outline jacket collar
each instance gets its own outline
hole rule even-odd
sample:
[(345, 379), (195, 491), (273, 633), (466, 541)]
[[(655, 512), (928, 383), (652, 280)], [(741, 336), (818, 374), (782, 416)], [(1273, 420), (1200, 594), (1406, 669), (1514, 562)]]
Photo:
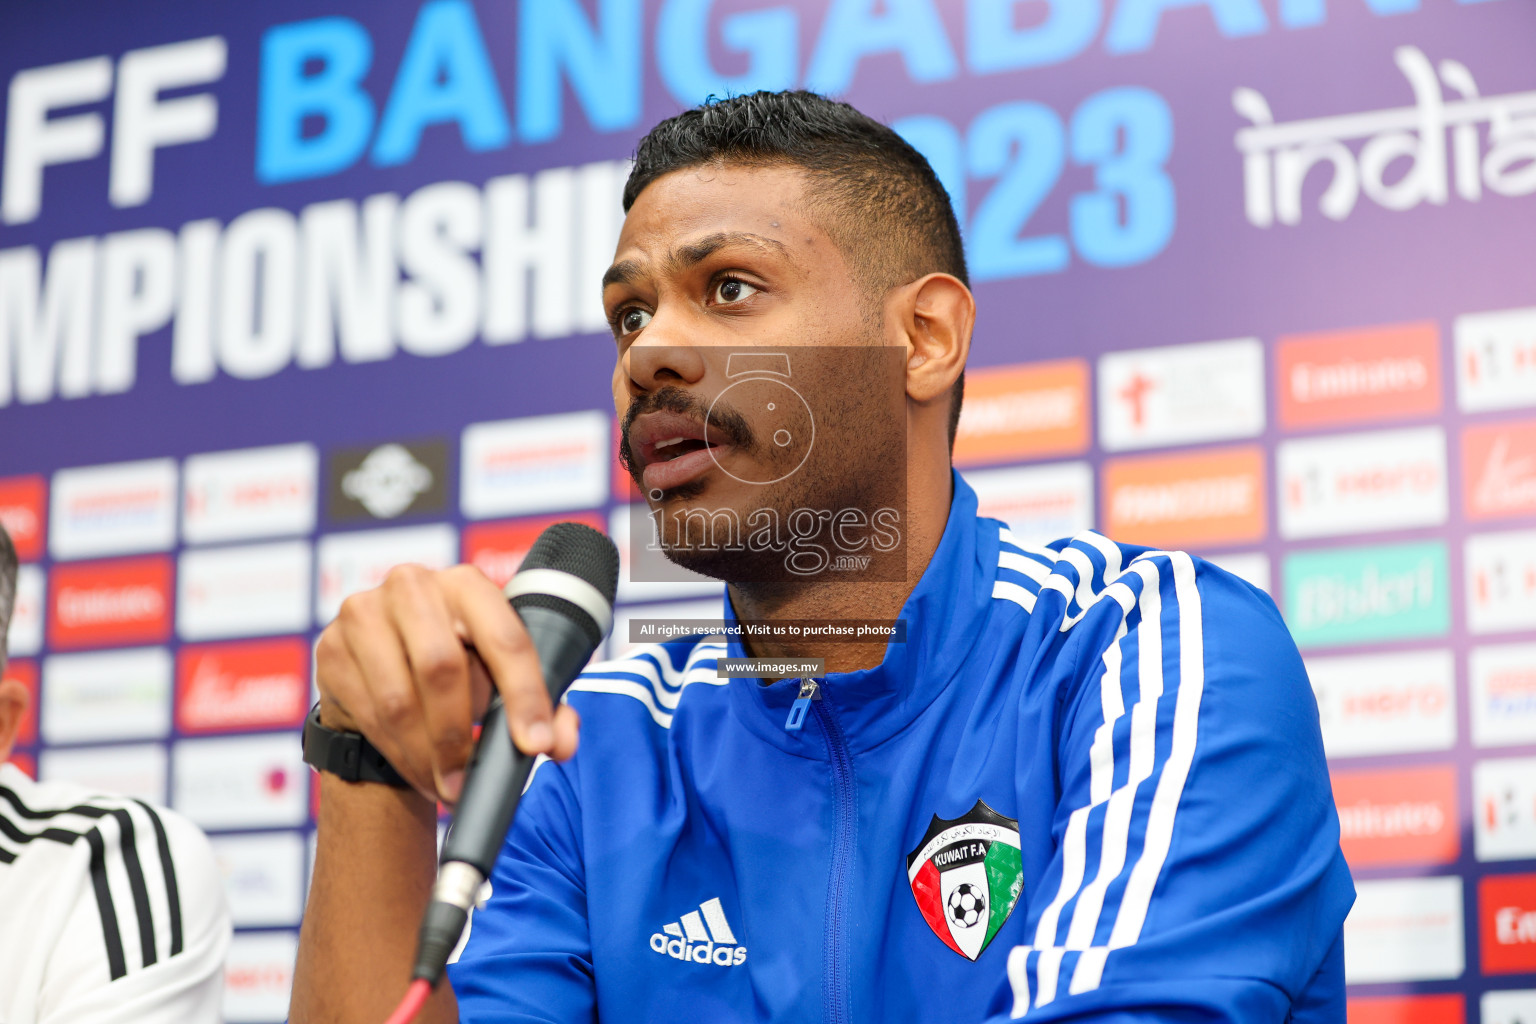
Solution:
[[(875, 747), (911, 724), (939, 695), (958, 674), (984, 628), (990, 607), (998, 557), (997, 523), (978, 518), (976, 494), (960, 476), (952, 471), (953, 497), (941, 541), (899, 615), (906, 623), (906, 643), (888, 642), (882, 663), (872, 669), (828, 674), (820, 681), (821, 700), (834, 716), (853, 752)], [(799, 680), (779, 680), (766, 685), (756, 679), (734, 679), (728, 684), (735, 711), (749, 729), (767, 741), (790, 752), (817, 759), (827, 758), (827, 745), (820, 726), (809, 715), (801, 731), (789, 732), (784, 725), (800, 688)], [(730, 638), (726, 657), (747, 657), (739, 638)], [(723, 600), (725, 621), (732, 626), (737, 620), (728, 593)]]

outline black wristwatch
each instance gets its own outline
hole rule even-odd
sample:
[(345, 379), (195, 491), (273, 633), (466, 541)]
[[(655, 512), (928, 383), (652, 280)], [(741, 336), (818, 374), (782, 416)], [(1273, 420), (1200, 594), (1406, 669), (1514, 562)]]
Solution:
[(328, 772), (348, 782), (375, 782), (398, 788), (410, 788), (410, 784), (361, 733), (333, 730), (321, 724), (318, 701), (306, 717), (302, 732), (303, 760), (318, 771)]

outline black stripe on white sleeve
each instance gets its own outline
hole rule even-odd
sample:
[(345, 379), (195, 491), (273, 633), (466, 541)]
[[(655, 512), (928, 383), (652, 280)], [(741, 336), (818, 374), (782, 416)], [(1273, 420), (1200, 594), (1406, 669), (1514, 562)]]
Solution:
[[(138, 927), (142, 966), (148, 967), (158, 961), (151, 897), (137, 843), (138, 834), (129, 808), (80, 804), (65, 808), (39, 809), (28, 806), (14, 790), (0, 785), (0, 835), (20, 845), (44, 838), (68, 846), (84, 836), (91, 850), (89, 876), (100, 916), (111, 980), (126, 976), (128, 969), (117, 909), (109, 879), (108, 858), (112, 853), (99, 825), (84, 833), (52, 826), (33, 833), (19, 826), (24, 823), (42, 822), (63, 815), (76, 815), (98, 820), (111, 817), (118, 825), (116, 855), (120, 857), (133, 902), (133, 914)], [(181, 953), (184, 947), (182, 909), (168, 834), (156, 810), (143, 801), (133, 800), (149, 817), (155, 836), (154, 846), (165, 885), (170, 936), (169, 957)], [(14, 862), (16, 854), (0, 847), (0, 863)]]
[(165, 887), (169, 908), (169, 924), (171, 941), (169, 955), (176, 956), (183, 950), (183, 926), (180, 897), (174, 863), (166, 830), (160, 816), (153, 807), (141, 800), (135, 800), (149, 816), (156, 836), (156, 843), (163, 871)]
[[(45, 839), (65, 845), (70, 845), (80, 838), (82, 833), (54, 827), (50, 827), (34, 833), (24, 831), (3, 814), (0, 814), (0, 834), (10, 841), (22, 845), (38, 839)], [(15, 854), (11, 854), (10, 861), (14, 860)]]
[(127, 971), (123, 945), (106, 873), (105, 856), (105, 844), (98, 827), (85, 834), (91, 853), (89, 872), (102, 924), (108, 962), (110, 979), (114, 981), (126, 975)]
[(137, 838), (131, 815), (127, 809), (119, 808), (110, 812), (119, 824), (120, 834), (119, 848), (129, 881), (139, 932), (143, 966), (148, 967), (157, 961), (154, 930), (149, 896), (137, 847)]

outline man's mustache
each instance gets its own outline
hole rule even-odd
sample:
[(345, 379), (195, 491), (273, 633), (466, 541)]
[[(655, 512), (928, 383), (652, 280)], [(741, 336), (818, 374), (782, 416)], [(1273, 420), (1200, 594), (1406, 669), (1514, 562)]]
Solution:
[(621, 464), (639, 485), (642, 466), (637, 463), (630, 441), (631, 430), (636, 419), (647, 413), (664, 411), (687, 416), (704, 425), (710, 440), (721, 440), (746, 452), (756, 451), (757, 441), (749, 424), (739, 412), (724, 402), (715, 402), (713, 409), (694, 393), (680, 387), (668, 385), (634, 399), (625, 412), (621, 429), (619, 456)]

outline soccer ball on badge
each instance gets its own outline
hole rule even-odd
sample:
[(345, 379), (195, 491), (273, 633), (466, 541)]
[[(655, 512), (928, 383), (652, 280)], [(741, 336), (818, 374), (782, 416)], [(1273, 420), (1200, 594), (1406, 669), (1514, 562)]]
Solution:
[(948, 900), (948, 909), (952, 921), (959, 926), (968, 928), (977, 924), (986, 912), (986, 900), (981, 890), (970, 883), (961, 883), (951, 893)]

